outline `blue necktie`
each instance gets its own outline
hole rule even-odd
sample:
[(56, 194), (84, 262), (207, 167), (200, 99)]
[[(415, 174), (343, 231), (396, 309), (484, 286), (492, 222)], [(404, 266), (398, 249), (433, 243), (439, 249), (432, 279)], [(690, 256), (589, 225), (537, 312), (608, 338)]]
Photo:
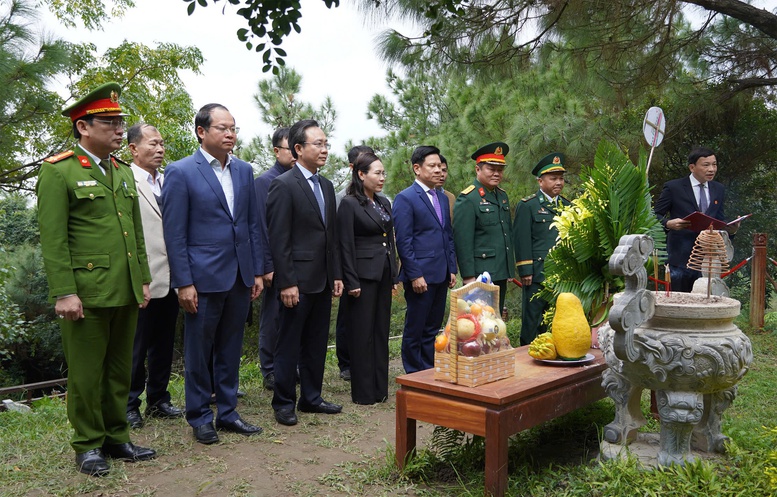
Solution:
[(700, 212), (705, 213), (708, 207), (708, 203), (705, 188), (706, 185), (704, 183), (700, 183), (699, 185), (700, 189), (700, 197), (699, 202)]
[(313, 188), (314, 194), (319, 205), (322, 220), (323, 220), (326, 225), (325, 208), (325, 204), (324, 200), (320, 186), (320, 179), (318, 175), (314, 173), (310, 179), (313, 183), (314, 187)]

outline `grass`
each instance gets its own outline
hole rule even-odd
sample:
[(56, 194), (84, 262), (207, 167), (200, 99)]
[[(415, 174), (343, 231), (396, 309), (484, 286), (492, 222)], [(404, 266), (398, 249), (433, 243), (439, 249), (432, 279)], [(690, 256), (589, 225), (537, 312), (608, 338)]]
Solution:
[[(723, 431), (731, 438), (729, 453), (721, 459), (649, 471), (640, 467), (635, 460), (598, 462), (592, 456), (598, 449), (601, 427), (612, 420), (614, 407), (609, 398), (511, 438), (509, 449), (509, 467), (508, 496), (589, 496), (593, 497), (626, 496), (770, 496), (777, 495), (777, 427), (777, 397), (773, 394), (777, 373), (777, 333), (748, 331), (754, 349), (754, 364), (739, 386), (739, 392), (734, 404), (724, 415)], [(392, 471), (393, 459), (387, 458), (382, 468), (373, 468), (371, 483), (384, 486), (392, 482), (411, 482), (424, 490), (418, 496), (459, 496), (482, 495), (484, 491), (483, 467), (484, 453), (483, 439), (439, 428), (431, 440), (401, 474)], [(642, 404), (647, 419), (649, 411), (649, 396), (645, 393)], [(650, 422), (642, 430), (655, 432), (659, 429), (655, 422)], [(358, 472), (359, 468), (347, 468), (346, 472)]]
[[(755, 356), (754, 365), (739, 385), (739, 392), (733, 406), (725, 412), (723, 430), (731, 438), (730, 451), (724, 458), (689, 465), (645, 471), (634, 460), (599, 463), (596, 458), (602, 427), (611, 421), (615, 410), (611, 401), (606, 399), (510, 438), (508, 496), (587, 496), (592, 497), (629, 496), (777, 496), (777, 396), (773, 395), (777, 371), (777, 332), (753, 332), (740, 323), (752, 340)], [(322, 470), (316, 481), (288, 481), (285, 495), (349, 495), (442, 497), (484, 495), (484, 439), (445, 429), (436, 429), (401, 473), (395, 468), (393, 438), (367, 452), (352, 443), (374, 426), (373, 414), (394, 408), (391, 404), (381, 404), (332, 416), (304, 417), (294, 432), (308, 437), (312, 446), (337, 449), (357, 459), (330, 467), (317, 454), (296, 454), (294, 464)], [(83, 477), (74, 471), (64, 404), (58, 400), (44, 399), (36, 404), (33, 414), (0, 412), (0, 496), (45, 495), (159, 495), (151, 485), (129, 475), (125, 463), (115, 463), (110, 476), (100, 479)], [(170, 430), (168, 422), (151, 419), (143, 430), (144, 440), (160, 452), (154, 472), (201, 471), (198, 488), (186, 488), (186, 495), (261, 495), (249, 479), (235, 478), (224, 480), (230, 466), (224, 456), (199, 454), (191, 437), (181, 436), (184, 429)], [(263, 389), (258, 364), (246, 358), (241, 368), (241, 387), (250, 394), (242, 401), (241, 412), (265, 428), (265, 436), (247, 438), (224, 433), (227, 450), (234, 444), (256, 444), (263, 453), (272, 454), (276, 447), (289, 443), (290, 432), (279, 428), (272, 420), (271, 394)], [(324, 387), (328, 395), (349, 399), (349, 384), (340, 381), (333, 350), (328, 354)], [(273, 474), (286, 473), (289, 461), (268, 458), (256, 461), (257, 470)], [(181, 376), (174, 376), (171, 387), (174, 402), (182, 404), (183, 384)], [(399, 341), (390, 342), (392, 358), (399, 355)], [(657, 424), (651, 421), (643, 430), (657, 432)], [(394, 362), (390, 373), (392, 377), (402, 373)], [(643, 410), (647, 413), (649, 406), (647, 395), (643, 396)], [(188, 457), (170, 457), (185, 453)]]

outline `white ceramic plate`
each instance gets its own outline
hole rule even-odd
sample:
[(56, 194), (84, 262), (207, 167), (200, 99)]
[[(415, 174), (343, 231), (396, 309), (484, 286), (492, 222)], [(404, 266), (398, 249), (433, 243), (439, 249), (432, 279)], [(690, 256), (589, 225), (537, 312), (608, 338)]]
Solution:
[(588, 353), (582, 358), (577, 360), (565, 360), (557, 359), (553, 360), (539, 359), (534, 359), (536, 361), (548, 364), (566, 366), (575, 366), (592, 362), (595, 358), (594, 354)]

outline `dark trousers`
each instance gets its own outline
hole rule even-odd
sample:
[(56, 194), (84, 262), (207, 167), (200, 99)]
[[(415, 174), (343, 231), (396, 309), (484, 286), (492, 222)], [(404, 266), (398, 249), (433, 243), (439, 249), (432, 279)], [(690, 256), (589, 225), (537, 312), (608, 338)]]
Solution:
[(336, 322), (336, 355), (339, 369), (341, 372), (350, 369), (351, 365), (347, 334), (349, 329), (347, 325), (349, 310), (348, 304), (349, 300), (344, 298), (340, 300), (338, 310)]
[(407, 305), (401, 351), (403, 364), (406, 374), (434, 367), (434, 342), (443, 320), (448, 290), (448, 283), (427, 284), (428, 291), (419, 294), (414, 292), (410, 282), (404, 282), (404, 294)]
[(361, 295), (357, 298), (347, 296), (344, 300), (348, 301), (348, 320), (347, 333), (351, 362), (351, 393), (353, 403), (370, 404), (384, 401), (388, 396), (388, 373), (389, 351), (388, 345), (391, 310), (391, 297), (392, 283), (390, 269), (387, 263), (380, 281), (360, 279)]
[(279, 297), (279, 291), (275, 285), (269, 288), (265, 288), (262, 298), (260, 319), (259, 324), (259, 356), (261, 373), (265, 378), (270, 374), (274, 374), (274, 352), (279, 332), (279, 314), (281, 303)]
[(701, 277), (701, 272), (685, 268), (674, 266), (670, 266), (671, 284), (671, 290), (673, 291), (689, 293), (692, 291), (694, 283), (697, 279)]
[(495, 310), (497, 316), (501, 316), (502, 311), (505, 305), (505, 302), (507, 290), (507, 280), (501, 280), (497, 281), (493, 281), (492, 283), (498, 286), (500, 291), (499, 307)]
[(321, 292), (313, 294), (300, 294), (298, 304), (290, 308), (280, 304), (280, 328), (284, 332), (279, 334), (276, 344), (274, 360), (275, 387), (272, 406), (275, 410), (294, 410), (296, 403), (296, 369), (299, 364), (300, 386), (300, 405), (310, 407), (319, 405), (323, 400), (321, 395), (328, 337), (332, 294), (328, 287)]
[(547, 301), (534, 297), (542, 288), (541, 283), (532, 283), (531, 285), (523, 287), (522, 304), (522, 316), (520, 342), (521, 346), (531, 343), (538, 335), (547, 331), (547, 327), (542, 323), (543, 315), (549, 306)]
[(85, 318), (75, 321), (59, 320), (64, 352), (68, 367), (67, 417), (74, 431), (70, 444), (77, 454), (100, 447), (104, 444), (121, 444), (129, 441), (129, 426), (126, 419), (126, 406), (130, 383), (133, 338), (137, 322), (137, 303), (125, 306), (104, 308), (83, 308)]
[[(147, 406), (151, 406), (161, 402), (170, 402), (171, 398), (167, 389), (170, 380), (174, 346), (175, 331), (179, 308), (177, 294), (171, 289), (167, 296), (150, 300), (146, 308), (139, 310), (133, 348), (132, 375), (127, 410), (138, 409), (141, 404), (140, 396), (145, 389)], [(146, 369), (146, 360), (148, 365)]]
[(238, 280), (228, 292), (198, 293), (198, 313), (185, 313), (184, 353), (185, 359), (185, 377), (186, 419), (191, 426), (196, 427), (212, 422), (213, 415), (210, 405), (212, 389), (211, 376), (207, 365), (212, 361), (213, 367), (213, 389), (215, 393), (219, 420), (226, 423), (234, 422), (238, 417), (236, 410), (239, 368), (245, 320), (250, 304), (250, 293), (251, 289)]

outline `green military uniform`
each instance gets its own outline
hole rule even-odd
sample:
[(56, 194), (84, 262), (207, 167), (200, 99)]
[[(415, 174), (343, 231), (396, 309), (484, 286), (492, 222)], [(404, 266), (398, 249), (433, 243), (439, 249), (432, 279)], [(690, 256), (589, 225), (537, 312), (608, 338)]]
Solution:
[[(523, 287), (521, 345), (527, 345), (539, 334), (547, 330), (541, 322), (549, 303), (542, 299), (533, 297), (541, 290), (541, 284), (544, 280), (544, 260), (551, 248), (555, 245), (559, 230), (551, 227), (554, 218), (559, 212), (559, 207), (571, 204), (568, 200), (560, 195), (556, 198), (556, 203), (553, 203), (540, 191), (523, 199), (517, 204), (513, 226), (513, 242), (515, 247), (516, 267), (519, 277), (532, 275), (532, 285)], [(543, 159), (533, 170), (533, 174), (540, 175), (548, 172), (565, 171), (559, 164), (563, 159), (563, 154), (552, 154)], [(555, 166), (552, 161), (558, 157), (559, 161)], [(549, 159), (551, 167), (547, 167)]]
[[(109, 444), (120, 444), (130, 441), (125, 408), (129, 391), (133, 342), (139, 304), (144, 302), (143, 285), (152, 281), (146, 255), (139, 207), (133, 174), (128, 166), (112, 158), (105, 162), (110, 172), (104, 173), (97, 162), (81, 146), (48, 159), (41, 166), (37, 188), (40, 239), (51, 300), (75, 294), (81, 301), (85, 318), (74, 320), (60, 320), (64, 352), (68, 366), (68, 418), (75, 431), (71, 444), (76, 452), (80, 453)], [(113, 115), (110, 103), (97, 98), (96, 114)], [(102, 95), (93, 92), (75, 105), (82, 105)], [(118, 107), (118, 85), (109, 87)], [(74, 113), (72, 106), (62, 114)]]
[[(493, 283), (500, 287), (499, 313), (503, 309), (508, 279), (514, 276), (514, 258), (511, 237), (511, 213), (509, 200), (506, 192), (497, 186), (490, 191), (475, 178), (472, 184), (463, 190), (457, 198), (454, 206), (453, 225), (454, 243), (460, 275), (464, 278), (476, 277), (485, 271), (489, 273)], [(472, 156), (479, 164), (486, 163), (504, 166), (504, 157), (509, 149), (504, 143), (494, 143), (480, 149)]]

